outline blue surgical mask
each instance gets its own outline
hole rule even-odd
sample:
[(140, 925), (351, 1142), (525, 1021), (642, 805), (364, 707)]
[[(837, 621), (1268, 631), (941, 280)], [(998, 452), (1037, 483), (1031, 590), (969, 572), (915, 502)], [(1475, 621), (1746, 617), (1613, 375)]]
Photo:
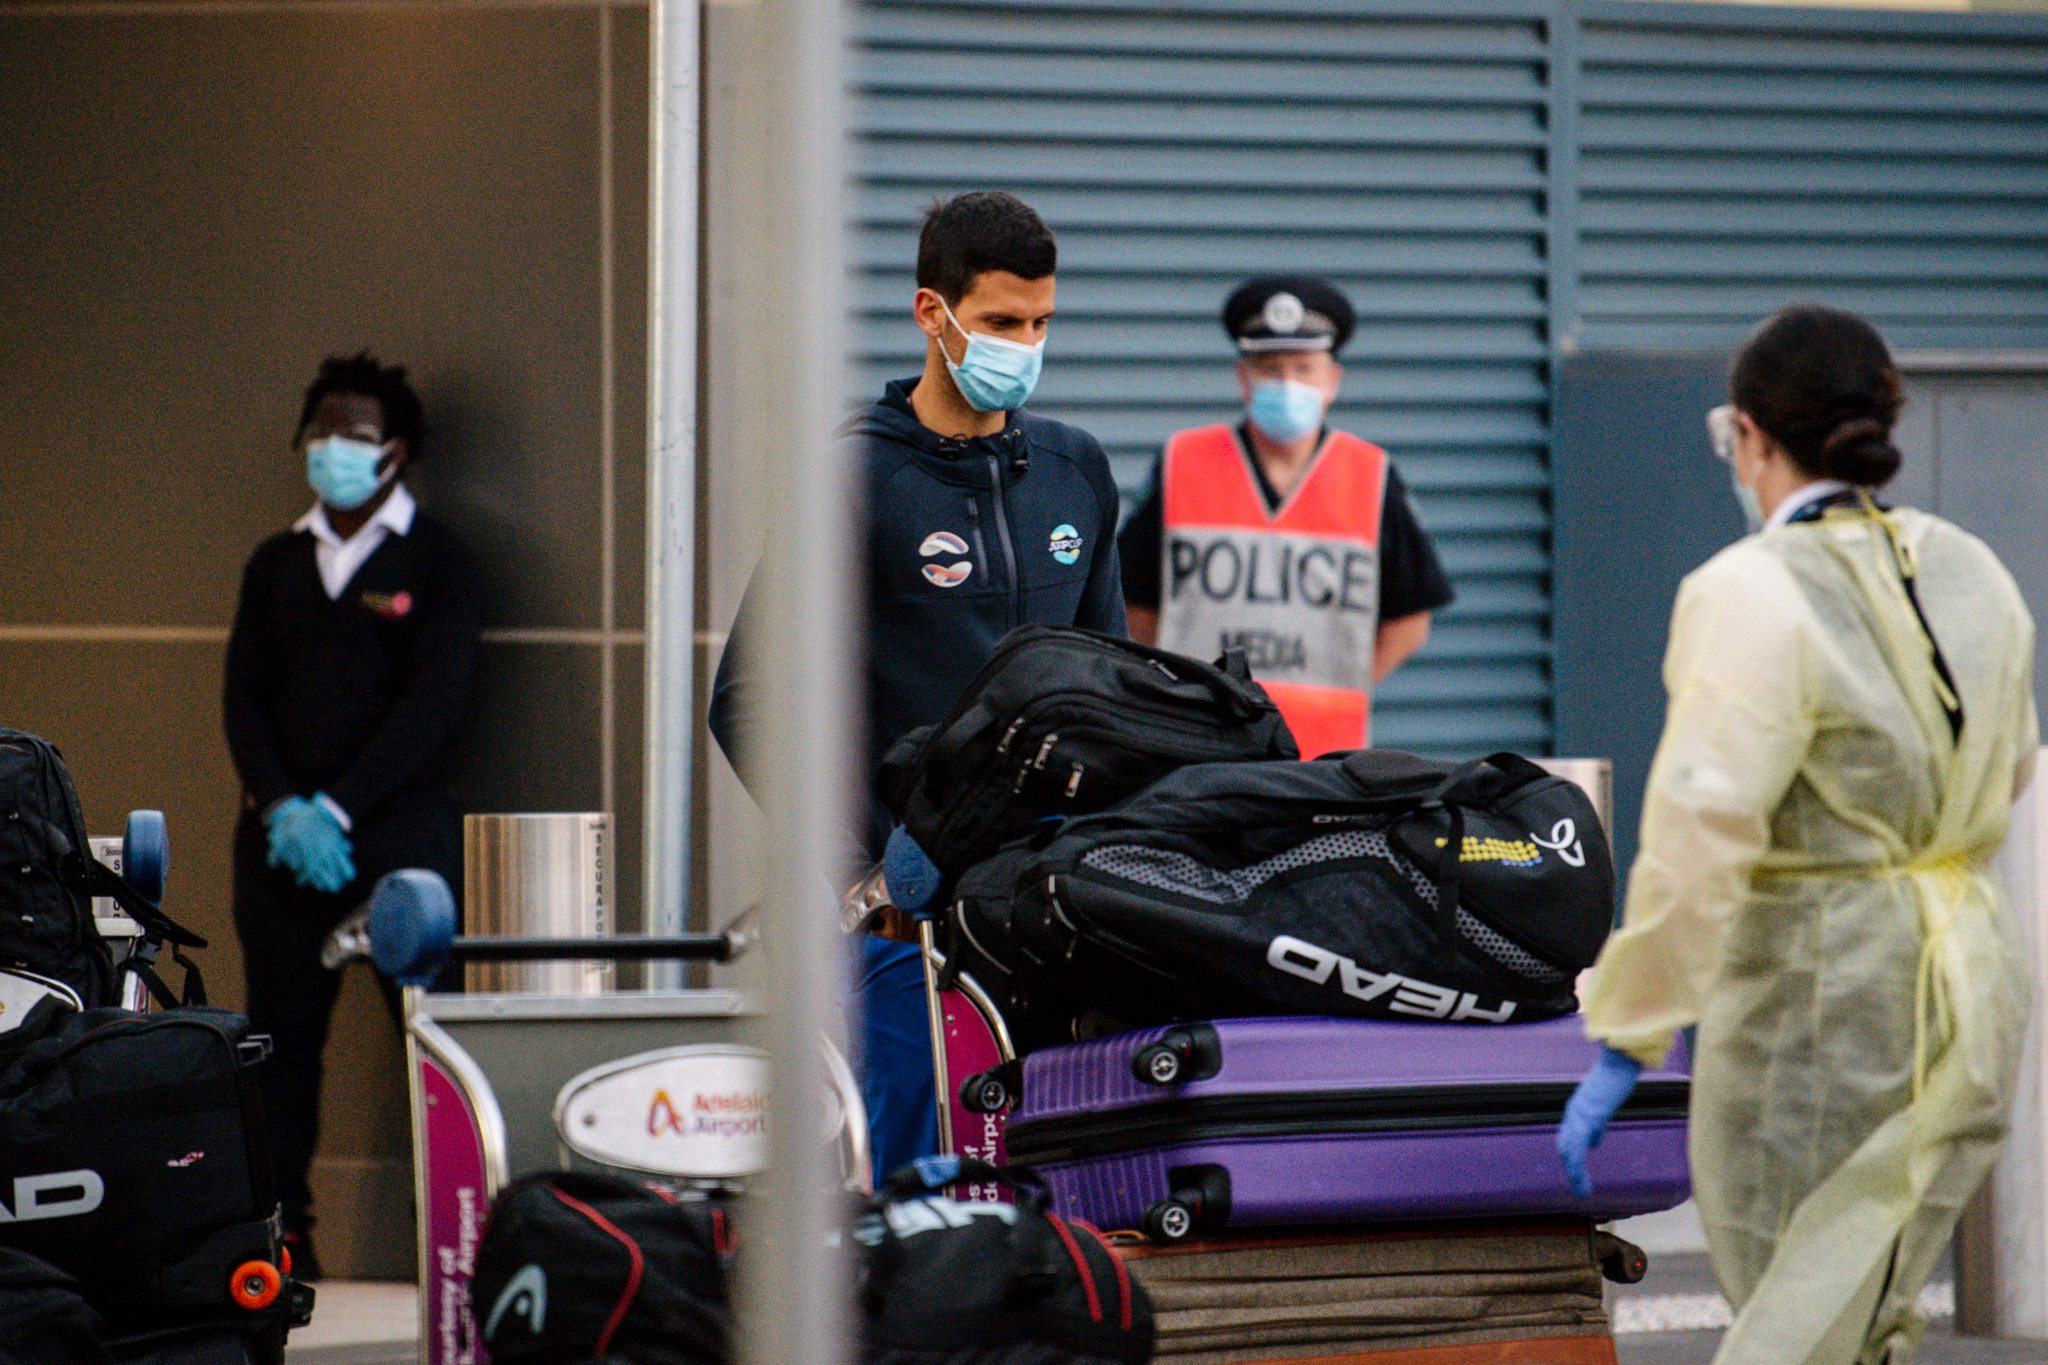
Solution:
[(307, 443), (308, 482), (324, 504), (342, 511), (353, 511), (368, 502), (391, 476), (379, 477), (377, 467), (388, 449), (377, 444), (338, 435), (331, 435)]
[(1733, 491), (1744, 516), (1747, 532), (1753, 534), (1762, 530), (1766, 520), (1757, 490), (1744, 484), (1731, 462), (1730, 468)]
[(1248, 420), (1269, 438), (1283, 445), (1290, 445), (1316, 432), (1321, 426), (1325, 404), (1322, 389), (1294, 380), (1261, 381), (1255, 385), (1247, 410)]
[(962, 359), (956, 363), (940, 340), (947, 367), (962, 397), (978, 412), (1010, 411), (1019, 407), (1031, 396), (1042, 367), (1044, 341), (1031, 346), (981, 333), (967, 333), (941, 299), (948, 320), (968, 340)]

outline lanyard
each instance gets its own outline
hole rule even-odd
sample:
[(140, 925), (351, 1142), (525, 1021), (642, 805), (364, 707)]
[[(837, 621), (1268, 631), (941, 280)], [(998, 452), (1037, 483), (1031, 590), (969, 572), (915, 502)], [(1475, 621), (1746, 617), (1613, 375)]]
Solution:
[(1894, 518), (1872, 498), (1868, 490), (1860, 487), (1852, 491), (1865, 516), (1874, 521), (1883, 529), (1905, 594), (1926, 642), (1935, 678), (1935, 691), (1947, 718), (1953, 740), (1959, 740), (1964, 722), (1964, 709), (1957, 686), (1917, 595), (1917, 554), (1902, 534)]
[(1904, 538), (1887, 505), (1878, 503), (1864, 487), (1838, 491), (1813, 500), (1789, 518), (1786, 524), (1818, 522), (1833, 508), (1857, 507), (1883, 530), (1906, 599), (1911, 608), (1927, 645), (1935, 679), (1935, 691), (1949, 723), (1952, 739), (1959, 739), (1964, 721), (1964, 710), (1959, 691), (1916, 593), (1917, 554)]

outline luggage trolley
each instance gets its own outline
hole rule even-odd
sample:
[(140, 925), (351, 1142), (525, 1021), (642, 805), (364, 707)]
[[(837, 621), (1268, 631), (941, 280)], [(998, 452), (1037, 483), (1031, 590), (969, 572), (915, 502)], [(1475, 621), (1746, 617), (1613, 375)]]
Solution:
[[(741, 1192), (766, 1163), (767, 1057), (739, 1040), (753, 1007), (749, 997), (727, 989), (627, 992), (598, 996), (434, 993), (423, 987), (447, 961), (729, 960), (752, 947), (754, 937), (742, 921), (718, 934), (574, 939), (456, 937), (453, 898), (438, 875), (406, 869), (381, 880), (368, 903), (333, 932), (322, 958), (332, 968), (362, 956), (401, 982), (414, 1140), (423, 1365), (475, 1365), (481, 1334), (467, 1294), (485, 1213), (494, 1194), (515, 1175), (578, 1164), (654, 1182), (690, 1198)], [(852, 1073), (836, 1048), (821, 1038), (827, 1064), (826, 1140), (837, 1139), (848, 1184), (865, 1184), (866, 1117)]]

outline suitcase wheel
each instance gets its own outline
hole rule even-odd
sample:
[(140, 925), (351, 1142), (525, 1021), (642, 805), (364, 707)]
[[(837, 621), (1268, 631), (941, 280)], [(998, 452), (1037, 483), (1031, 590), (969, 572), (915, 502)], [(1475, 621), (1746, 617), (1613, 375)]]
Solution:
[(283, 1278), (277, 1267), (267, 1261), (253, 1260), (236, 1267), (230, 1279), (230, 1296), (237, 1305), (253, 1311), (265, 1309), (277, 1300), (282, 1290)]
[(1171, 1085), (1179, 1079), (1184, 1065), (1183, 1051), (1162, 1040), (1147, 1045), (1138, 1052), (1132, 1063), (1133, 1074), (1142, 1082), (1160, 1086)]
[(958, 1098), (963, 1109), (976, 1114), (997, 1114), (1011, 1107), (1015, 1099), (1012, 1083), (1005, 1073), (1008, 1068), (999, 1067), (968, 1077), (961, 1085)]
[(1643, 1279), (1647, 1271), (1647, 1256), (1639, 1247), (1610, 1233), (1596, 1233), (1595, 1248), (1604, 1278), (1618, 1284), (1635, 1284)]
[(1222, 1066), (1221, 1040), (1213, 1026), (1205, 1024), (1175, 1026), (1141, 1048), (1131, 1057), (1130, 1072), (1141, 1083), (1159, 1086), (1183, 1084), (1210, 1079), (1218, 1075)]
[(1174, 1196), (1154, 1202), (1143, 1212), (1140, 1227), (1152, 1241), (1161, 1245), (1171, 1245), (1187, 1239), (1195, 1229), (1196, 1209), (1182, 1197)]

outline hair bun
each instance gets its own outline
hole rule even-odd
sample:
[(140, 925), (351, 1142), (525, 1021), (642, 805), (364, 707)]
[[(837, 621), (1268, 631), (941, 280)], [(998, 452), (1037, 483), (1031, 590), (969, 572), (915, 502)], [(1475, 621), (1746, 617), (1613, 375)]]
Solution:
[(1872, 417), (1861, 417), (1838, 423), (1820, 444), (1819, 459), (1823, 472), (1829, 477), (1858, 486), (1877, 487), (1889, 481), (1902, 465), (1902, 455), (1892, 443), (1887, 425)]

